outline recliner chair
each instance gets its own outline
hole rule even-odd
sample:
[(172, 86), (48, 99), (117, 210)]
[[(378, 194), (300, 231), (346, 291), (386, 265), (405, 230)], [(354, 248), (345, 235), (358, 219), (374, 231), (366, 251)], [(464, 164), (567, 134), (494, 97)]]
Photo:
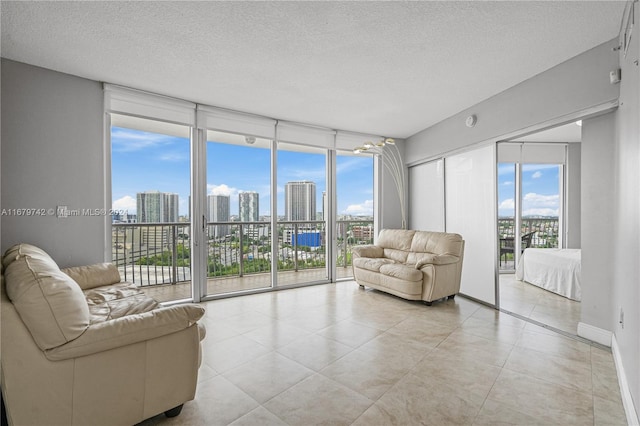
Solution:
[(204, 308), (194, 304), (161, 307), (132, 284), (120, 281), (118, 269), (109, 264), (98, 264), (61, 270), (46, 252), (32, 245), (20, 244), (8, 250), (3, 258), (1, 313), (2, 342), (0, 363), (1, 385), (9, 425), (131, 425), (164, 412), (170, 416), (178, 415), (183, 403), (194, 398), (200, 361), (200, 342), (206, 331), (198, 322), (204, 313)]

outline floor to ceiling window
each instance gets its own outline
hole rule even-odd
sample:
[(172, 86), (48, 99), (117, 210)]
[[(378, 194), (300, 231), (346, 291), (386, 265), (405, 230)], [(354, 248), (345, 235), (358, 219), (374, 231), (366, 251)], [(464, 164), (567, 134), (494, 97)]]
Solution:
[(278, 143), (277, 158), (277, 171), (278, 193), (277, 197), (278, 261), (278, 271), (277, 280), (278, 286), (282, 286), (327, 280), (329, 276), (327, 261), (327, 233), (326, 220), (328, 212), (326, 211), (327, 183), (327, 149), (287, 143)]
[(207, 134), (206, 153), (206, 194), (207, 284), (205, 296), (268, 288), (271, 287), (271, 247), (272, 243), (270, 222), (271, 216), (270, 208), (271, 188), (270, 182), (271, 166), (271, 141), (267, 139), (209, 130)]
[(353, 271), (351, 265), (351, 246), (359, 244), (372, 244), (374, 236), (374, 202), (373, 167), (374, 157), (370, 156), (355, 155), (352, 151), (337, 151), (336, 161), (337, 231), (336, 275), (337, 279), (353, 277)]
[(372, 242), (375, 232), (373, 220), (375, 216), (374, 157), (355, 156), (351, 150), (373, 137), (271, 119), (187, 102), (105, 84), (105, 122), (109, 131), (105, 141), (110, 152), (110, 190), (111, 205), (116, 214), (109, 221), (112, 245), (107, 256), (118, 266), (124, 279), (138, 284), (159, 301), (197, 300), (300, 285), (324, 283), (351, 276), (351, 245)]
[(189, 212), (190, 190), (190, 128), (186, 126), (139, 118), (113, 114), (111, 118), (111, 191), (112, 195), (111, 258), (120, 271), (122, 279), (135, 283), (145, 290), (153, 289), (155, 298), (162, 301), (191, 298), (191, 288), (187, 285), (177, 285), (190, 281), (190, 223)]

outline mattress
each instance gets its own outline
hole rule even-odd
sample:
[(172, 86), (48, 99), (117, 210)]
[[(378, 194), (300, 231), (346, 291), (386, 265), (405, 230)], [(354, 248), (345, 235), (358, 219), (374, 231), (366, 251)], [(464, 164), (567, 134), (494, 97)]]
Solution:
[(516, 269), (516, 279), (532, 284), (576, 301), (581, 301), (581, 249), (526, 248), (521, 257)]

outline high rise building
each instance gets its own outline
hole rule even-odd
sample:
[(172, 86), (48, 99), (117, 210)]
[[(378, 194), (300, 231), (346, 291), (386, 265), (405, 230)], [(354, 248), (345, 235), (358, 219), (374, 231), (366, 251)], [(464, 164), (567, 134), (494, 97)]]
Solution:
[(137, 221), (140, 223), (155, 223), (178, 222), (179, 213), (179, 198), (177, 193), (166, 193), (158, 191), (147, 191), (145, 192), (137, 193)]
[[(207, 216), (209, 222), (228, 222), (230, 219), (230, 196), (220, 195), (207, 195)], [(219, 238), (230, 234), (230, 225), (209, 225), (209, 237)]]
[(285, 184), (285, 220), (290, 221), (316, 221), (316, 186), (314, 182), (308, 181), (292, 181)]
[(255, 222), (259, 221), (259, 195), (257, 192), (250, 191), (246, 192), (239, 192), (239, 217), (240, 221), (245, 222)]

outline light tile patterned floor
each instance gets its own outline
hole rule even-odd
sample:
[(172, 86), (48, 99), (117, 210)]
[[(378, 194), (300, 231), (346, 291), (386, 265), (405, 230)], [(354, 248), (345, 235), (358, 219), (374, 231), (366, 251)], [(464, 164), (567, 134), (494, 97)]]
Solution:
[(500, 274), (500, 307), (506, 310), (577, 336), (577, 328), (581, 313), (581, 303), (577, 302), (541, 288), (515, 279), (515, 274)]
[(362, 290), (352, 281), (205, 302), (207, 335), (203, 343), (203, 361), (195, 400), (186, 403), (180, 416), (169, 420), (161, 415), (145, 421), (141, 425), (421, 425), (543, 424), (548, 425), (626, 425), (611, 351), (560, 335), (460, 297), (428, 307), (418, 302), (410, 302), (370, 289)]

